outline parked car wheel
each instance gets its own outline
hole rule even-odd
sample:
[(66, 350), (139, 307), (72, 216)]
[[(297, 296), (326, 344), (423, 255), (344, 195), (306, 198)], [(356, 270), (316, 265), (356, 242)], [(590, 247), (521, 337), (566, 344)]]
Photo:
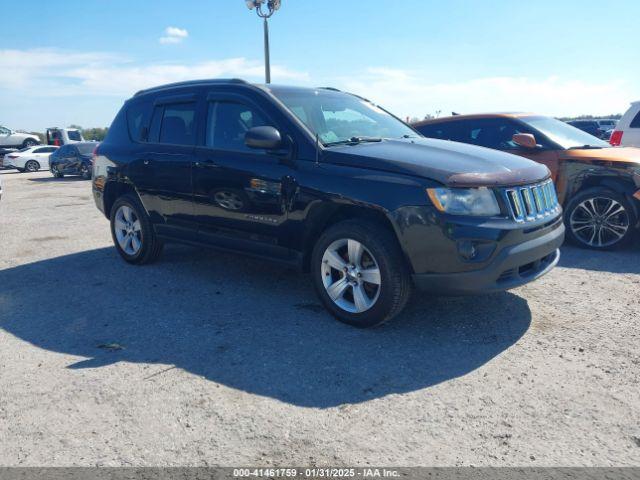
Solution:
[(22, 148), (29, 148), (38, 145), (39, 143), (33, 139), (26, 139), (22, 144)]
[(340, 321), (358, 327), (370, 327), (381, 324), (393, 318), (403, 309), (410, 295), (411, 287), (411, 279), (402, 253), (393, 235), (386, 229), (372, 222), (350, 220), (336, 224), (323, 233), (314, 248), (312, 256), (312, 272), (315, 288), (324, 306)]
[(40, 167), (40, 165), (37, 161), (33, 160), (30, 160), (26, 162), (25, 166), (25, 170), (29, 172), (35, 172), (39, 171)]
[(633, 208), (627, 199), (622, 195), (609, 189), (598, 187), (579, 193), (568, 203), (565, 213), (568, 239), (576, 245), (586, 248), (598, 250), (609, 250), (623, 247), (628, 244), (634, 234), (634, 227), (638, 222)]
[(134, 264), (147, 264), (157, 260), (161, 253), (163, 246), (162, 242), (158, 239), (145, 211), (137, 198), (132, 195), (124, 195), (116, 200), (112, 208), (110, 218), (112, 236), (116, 249), (125, 261)]
[(52, 167), (51, 165), (51, 171), (52, 175), (56, 178), (60, 178), (64, 177), (64, 174), (60, 172), (60, 171), (57, 165), (53, 165)]
[(83, 179), (91, 179), (92, 174), (91, 169), (88, 165), (85, 165), (83, 164), (80, 169), (80, 175), (81, 175)]

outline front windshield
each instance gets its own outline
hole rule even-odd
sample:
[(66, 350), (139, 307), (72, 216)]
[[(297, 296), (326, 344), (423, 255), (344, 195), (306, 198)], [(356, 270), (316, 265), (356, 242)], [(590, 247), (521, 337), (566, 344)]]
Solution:
[(579, 129), (559, 120), (550, 117), (536, 116), (531, 117), (522, 117), (519, 119), (534, 128), (565, 149), (585, 147), (607, 147), (611, 145)]
[(380, 139), (417, 137), (416, 132), (380, 108), (369, 102), (350, 94), (328, 90), (301, 90), (273, 90), (274, 95), (301, 121), (316, 135), (325, 146), (349, 141), (353, 139)]

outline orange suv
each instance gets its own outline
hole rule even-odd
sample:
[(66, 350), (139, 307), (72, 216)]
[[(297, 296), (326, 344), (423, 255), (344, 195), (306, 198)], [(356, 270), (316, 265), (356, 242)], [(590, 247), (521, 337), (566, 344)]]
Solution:
[[(605, 142), (572, 126), (553, 118), (534, 114), (510, 113), (495, 114), (459, 115), (416, 122), (413, 127), (427, 137), (466, 143), (504, 151), (531, 159), (547, 166), (552, 173), (560, 201), (564, 207), (567, 236), (573, 243), (583, 247), (602, 250), (617, 248), (629, 243), (637, 232), (640, 215), (640, 148), (614, 148)], [(521, 208), (526, 212), (535, 207), (535, 199), (530, 199), (525, 195), (518, 195)]]

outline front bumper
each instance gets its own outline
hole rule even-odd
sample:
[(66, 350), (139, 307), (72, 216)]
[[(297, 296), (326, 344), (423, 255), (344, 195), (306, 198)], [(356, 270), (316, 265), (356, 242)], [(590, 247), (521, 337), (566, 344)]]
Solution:
[[(427, 207), (405, 207), (394, 212), (392, 216), (402, 248), (413, 271), (413, 282), (418, 289), (446, 295), (460, 295), (486, 293), (508, 290), (528, 283), (548, 273), (559, 262), (559, 249), (564, 240), (565, 232), (561, 211), (552, 217), (542, 218), (534, 222), (517, 222), (506, 219), (477, 219), (442, 215)], [(473, 253), (469, 256), (469, 244)]]
[(444, 274), (418, 274), (413, 276), (414, 283), (418, 289), (444, 294), (461, 295), (498, 292), (515, 288), (535, 280), (546, 274), (556, 266), (560, 257), (559, 248), (564, 240), (565, 228), (562, 223), (559, 227), (542, 236), (524, 243), (504, 248), (489, 265), (480, 270), (467, 272)]

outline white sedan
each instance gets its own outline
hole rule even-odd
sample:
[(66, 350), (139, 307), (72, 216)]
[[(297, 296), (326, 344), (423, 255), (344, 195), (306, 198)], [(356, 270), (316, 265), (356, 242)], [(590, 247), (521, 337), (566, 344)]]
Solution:
[(41, 169), (49, 170), (49, 156), (60, 147), (54, 146), (44, 146), (41, 145), (32, 147), (13, 152), (5, 155), (3, 161), (3, 166), (6, 168), (15, 168), (22, 172), (26, 171), (31, 172), (35, 172)]

